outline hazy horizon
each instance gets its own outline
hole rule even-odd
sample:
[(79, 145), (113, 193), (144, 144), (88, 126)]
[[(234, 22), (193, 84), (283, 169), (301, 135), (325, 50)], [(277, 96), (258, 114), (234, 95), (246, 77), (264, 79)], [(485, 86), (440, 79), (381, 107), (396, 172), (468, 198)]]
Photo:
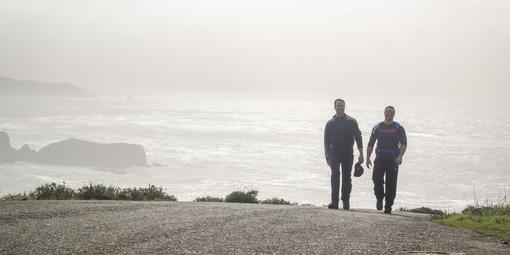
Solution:
[[(448, 208), (459, 209), (473, 200), (473, 192), (487, 199), (497, 198), (510, 182), (507, 158), (510, 153), (510, 108), (505, 106), (510, 90), (510, 1), (440, 0), (282, 1), (196, 0), (187, 1), (95, 0), (5, 0), (0, 3), (0, 77), (51, 83), (67, 83), (98, 93), (99, 97), (72, 97), (87, 94), (77, 88), (66, 94), (62, 85), (42, 90), (34, 83), (24, 86), (6, 79), (0, 102), (0, 130), (8, 133), (15, 148), (28, 144), (35, 149), (70, 138), (106, 143), (126, 142), (144, 147), (149, 167), (134, 167), (121, 172), (87, 166), (59, 166), (10, 161), (19, 159), (4, 142), (4, 149), (13, 156), (0, 165), (0, 194), (28, 190), (43, 183), (64, 181), (75, 186), (92, 182), (134, 186), (150, 183), (169, 187), (168, 191), (188, 201), (202, 195), (219, 195), (248, 187), (258, 189), (264, 197), (276, 196), (304, 203), (329, 204), (330, 170), (324, 159), (324, 126), (334, 113), (333, 102), (336, 97), (346, 99), (346, 113), (357, 119), (366, 146), (369, 135), (375, 124), (383, 120), (383, 108), (388, 105), (396, 106), (396, 120), (407, 130), (409, 145), (399, 177), (398, 206)], [(354, 178), (353, 206), (370, 208), (374, 206), (373, 185), (369, 170), (363, 178)]]
[(456, 97), (480, 98), (485, 101), (500, 100), (509, 93), (510, 43), (510, 1), (318, 1), (313, 2), (299, 1), (153, 1), (7, 1), (0, 2), (0, 55), (0, 75), (17, 79), (50, 82), (65, 82), (106, 94), (125, 93), (158, 94), (185, 91), (244, 92), (266, 92), (315, 94), (369, 94), (376, 95), (397, 93), (401, 96), (411, 97), (445, 95)]

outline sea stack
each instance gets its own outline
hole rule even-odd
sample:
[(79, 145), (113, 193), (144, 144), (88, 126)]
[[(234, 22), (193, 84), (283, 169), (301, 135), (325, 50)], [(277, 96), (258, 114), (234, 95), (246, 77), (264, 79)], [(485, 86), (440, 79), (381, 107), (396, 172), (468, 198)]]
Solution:
[(75, 139), (69, 139), (62, 141), (56, 142), (42, 148), (38, 153), (37, 157), (39, 162), (51, 164), (62, 165), (89, 166), (96, 166), (114, 168), (124, 168), (132, 166), (147, 166), (145, 149), (140, 145), (121, 143), (105, 144), (97, 143)]
[(106, 144), (80, 140), (76, 139), (70, 139), (53, 143), (46, 146), (37, 152), (26, 145), (22, 146), (19, 151), (11, 147), (8, 134), (5, 132), (0, 132), (0, 163), (12, 163), (17, 161), (36, 162), (58, 165), (75, 166), (101, 167), (114, 169), (118, 169), (136, 166), (147, 166), (146, 155), (145, 149), (140, 145), (124, 143), (118, 143)]

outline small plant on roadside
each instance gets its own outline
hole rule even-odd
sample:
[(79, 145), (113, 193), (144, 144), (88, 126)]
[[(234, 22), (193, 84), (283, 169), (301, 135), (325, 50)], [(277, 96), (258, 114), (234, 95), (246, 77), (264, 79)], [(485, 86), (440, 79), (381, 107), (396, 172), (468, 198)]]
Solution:
[(428, 207), (424, 207), (408, 209), (404, 207), (402, 207), (398, 209), (400, 210), (398, 211), (409, 212), (417, 213), (430, 214), (434, 216), (434, 217), (439, 216), (445, 215), (447, 213), (444, 211), (439, 210), (435, 209), (432, 209)]
[(297, 205), (297, 203), (292, 203), (289, 201), (283, 199), (279, 199), (279, 198), (274, 197), (270, 199), (266, 199), (260, 202), (262, 204), (270, 204), (287, 205)]
[(196, 202), (224, 202), (224, 199), (223, 198), (207, 196), (205, 197), (198, 197), (193, 201)]
[(27, 195), (26, 192), (22, 194), (21, 193), (15, 194), (8, 194), (4, 196), (0, 197), (0, 201), (20, 201), (33, 200), (34, 198), (30, 196), (30, 194)]

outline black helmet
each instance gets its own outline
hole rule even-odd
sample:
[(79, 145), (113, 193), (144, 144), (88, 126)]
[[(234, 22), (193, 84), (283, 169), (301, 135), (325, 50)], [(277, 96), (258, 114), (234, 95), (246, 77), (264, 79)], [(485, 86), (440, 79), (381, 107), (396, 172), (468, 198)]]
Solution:
[(359, 162), (355, 164), (355, 168), (354, 175), (355, 177), (359, 177), (362, 176), (363, 172), (364, 174), (364, 170), (361, 164), (361, 162), (360, 164)]

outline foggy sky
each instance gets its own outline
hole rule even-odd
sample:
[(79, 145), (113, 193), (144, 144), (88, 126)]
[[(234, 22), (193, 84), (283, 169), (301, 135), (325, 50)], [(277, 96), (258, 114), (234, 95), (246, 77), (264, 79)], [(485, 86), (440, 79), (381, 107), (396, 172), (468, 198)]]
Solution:
[(89, 1), (49, 0), (45, 1), (1, 0), (0, 8), (0, 76), (49, 82), (66, 82), (98, 91), (160, 91), (173, 92), (188, 89), (231, 91), (256, 89), (284, 91), (313, 91), (320, 93), (331, 91), (353, 91), (359, 93), (392, 92), (397, 91), (403, 95), (439, 94), (499, 96), (509, 93), (510, 73), (510, 2), (505, 0), (495, 1), (450, 0), (332, 1), (242, 1), (238, 0), (168, 1)]

